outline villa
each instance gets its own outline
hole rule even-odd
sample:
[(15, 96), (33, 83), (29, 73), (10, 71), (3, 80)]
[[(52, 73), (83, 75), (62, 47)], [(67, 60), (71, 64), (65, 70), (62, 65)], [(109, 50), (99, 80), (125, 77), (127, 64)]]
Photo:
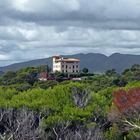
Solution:
[(80, 60), (79, 59), (71, 58), (64, 58), (61, 56), (53, 56), (53, 72), (57, 72), (58, 70), (58, 72), (67, 73), (78, 73), (80, 70)]

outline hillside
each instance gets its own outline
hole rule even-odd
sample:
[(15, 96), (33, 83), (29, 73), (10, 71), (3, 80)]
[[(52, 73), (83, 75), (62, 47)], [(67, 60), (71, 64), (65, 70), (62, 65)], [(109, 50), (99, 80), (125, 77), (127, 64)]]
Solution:
[[(64, 56), (66, 57), (70, 57), (79, 58), (81, 60), (80, 65), (81, 69), (85, 67), (87, 67), (88, 68), (90, 72), (103, 72), (109, 69), (115, 68), (118, 71), (116, 72), (121, 72), (125, 69), (129, 67), (134, 64), (140, 64), (140, 55), (121, 54), (117, 53), (113, 54), (110, 56), (109, 57), (102, 54), (94, 53), (83, 54), (81, 53), (82, 54), (66, 55)], [(0, 67), (0, 71), (4, 71), (15, 70), (25, 67), (30, 66), (38, 66), (42, 64), (48, 64), (51, 68), (52, 64), (52, 59), (50, 56), (49, 58), (39, 59), (25, 62), (17, 63), (10, 65), (2, 67)]]

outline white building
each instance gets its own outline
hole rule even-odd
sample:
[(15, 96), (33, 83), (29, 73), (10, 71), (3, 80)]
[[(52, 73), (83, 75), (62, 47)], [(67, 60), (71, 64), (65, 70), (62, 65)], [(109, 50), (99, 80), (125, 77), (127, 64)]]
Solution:
[(78, 73), (80, 69), (80, 60), (79, 59), (71, 58), (64, 58), (60, 56), (53, 56), (53, 72), (57, 72), (56, 71), (64, 73)]

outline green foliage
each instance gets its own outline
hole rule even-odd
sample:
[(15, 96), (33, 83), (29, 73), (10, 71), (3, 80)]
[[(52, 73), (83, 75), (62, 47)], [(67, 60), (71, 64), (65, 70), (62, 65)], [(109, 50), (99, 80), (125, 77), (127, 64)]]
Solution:
[(82, 71), (84, 73), (88, 73), (89, 72), (88, 68), (83, 68)]
[(5, 89), (1, 87), (0, 88), (0, 106), (1, 108), (5, 107), (5, 108), (9, 106), (10, 106), (10, 102), (11, 102), (13, 96), (17, 94), (16, 90), (14, 89)]
[(110, 127), (109, 129), (105, 134), (106, 139), (109, 140), (119, 140), (121, 137), (121, 132), (118, 127), (114, 125), (115, 126)]
[(117, 90), (113, 87), (111, 87), (100, 91), (96, 93), (93, 92), (92, 95), (92, 100), (89, 102), (91, 102), (87, 107), (87, 109), (93, 112), (94, 114), (99, 113), (100, 113), (100, 116), (105, 117), (108, 113), (109, 109), (110, 111), (110, 107), (112, 104), (113, 97), (112, 95), (113, 91)]
[(37, 68), (38, 73), (45, 72), (49, 72), (47, 73), (51, 72), (51, 70), (48, 65), (42, 65), (38, 67)]
[(52, 88), (58, 84), (58, 82), (57, 81), (53, 81), (49, 80), (50, 81), (37, 81), (34, 85), (34, 87), (38, 87), (44, 89), (48, 89), (50, 86)]
[(109, 106), (111, 101), (107, 103), (107, 98), (111, 98), (111, 95), (107, 95), (111, 92), (109, 89), (106, 91), (102, 91), (99, 93), (93, 94), (95, 93), (91, 93), (92, 99), (88, 105), (88, 106), (84, 108), (80, 108), (76, 106), (75, 105), (72, 98), (73, 94), (71, 93), (71, 89), (74, 87), (80, 88), (82, 89), (87, 88), (90, 86), (86, 84), (74, 83), (70, 83), (62, 84), (54, 87), (53, 89), (49, 88), (50, 89), (44, 90), (39, 88), (31, 90), (24, 91), (17, 94), (16, 90), (8, 89), (7, 90), (1, 89), (0, 99), (1, 103), (1, 106), (7, 106), (15, 108), (27, 107), (28, 108), (38, 110), (45, 110), (46, 113), (47, 111), (49, 116), (45, 121), (47, 126), (50, 125), (59, 123), (60, 119), (62, 122), (63, 120), (68, 121), (68, 120), (78, 122), (84, 123), (89, 120), (92, 116), (94, 111), (96, 112), (97, 111), (97, 107), (101, 110), (107, 110)]
[(123, 89), (127, 91), (130, 89), (138, 87), (140, 87), (140, 81), (132, 81), (134, 82), (129, 82)]
[(140, 65), (136, 64), (135, 64), (133, 65), (132, 66), (132, 67), (128, 69), (124, 70), (123, 74), (122, 72), (122, 77), (127, 81), (132, 81), (136, 80), (139, 81), (140, 79)]
[[(79, 73), (74, 77), (86, 76), (86, 80), (78, 82), (65, 81), (60, 83), (55, 81), (38, 81), (37, 76), (38, 72), (51, 71), (47, 65), (43, 65), (37, 68), (33, 67), (29, 67), (19, 70), (15, 72), (8, 72), (3, 75), (0, 79), (0, 85), (1, 83), (0, 92), (0, 108), (12, 108), (17, 109), (25, 107), (25, 108), (46, 114), (43, 126), (50, 129), (53, 127), (61, 128), (64, 124), (64, 127), (69, 121), (71, 127), (79, 125), (85, 125), (88, 129), (100, 126), (102, 130), (102, 126), (104, 123), (108, 121), (108, 115), (110, 112), (112, 106), (114, 106), (112, 93), (119, 89), (123, 89), (128, 90), (135, 87), (140, 87), (140, 69), (139, 65), (135, 65), (128, 69), (124, 71), (122, 75), (118, 75), (114, 69), (107, 71), (105, 74), (95, 75), (88, 73), (88, 71), (82, 71), (85, 73)], [(121, 130), (119, 129), (117, 125), (112, 124), (104, 129), (105, 138), (109, 140), (113, 140), (114, 138), (119, 139), (122, 134)], [(84, 94), (80, 94), (85, 90), (90, 90), (91, 92), (85, 96), (85, 101), (89, 99), (88, 103), (85, 106), (81, 107), (75, 104), (74, 99), (77, 98), (83, 98)], [(57, 78), (68, 76), (63, 73), (56, 72), (53, 76)], [(134, 138), (133, 133), (129, 131), (127, 138), (131, 139)], [(73, 88), (77, 89), (78, 91), (74, 93), (72, 91)], [(126, 85), (127, 81), (129, 83)], [(115, 122), (116, 124), (119, 122)]]
[(104, 75), (96, 75), (94, 76), (92, 81), (90, 81), (91, 86), (93, 91), (97, 92), (103, 89), (105, 89), (114, 85), (112, 83), (114, 82), (112, 81), (116, 79), (116, 77), (112, 77)]
[[(38, 74), (41, 72), (46, 72), (44, 71), (50, 72), (50, 67), (49, 69), (48, 65), (42, 65), (38, 67), (28, 67), (15, 71), (17, 72), (11, 71), (9, 71), (5, 73), (1, 78), (0, 76), (0, 85), (5, 86), (11, 87), (12, 86), (18, 89), (17, 90), (17, 91), (21, 91), (26, 90), (35, 86), (33, 85), (38, 82)], [(20, 87), (22, 84), (23, 86), (24, 87)], [(19, 86), (17, 85), (21, 85)]]
[(104, 73), (108, 76), (116, 76), (117, 74), (116, 70), (114, 69), (110, 69), (112, 70), (108, 70)]
[(8, 85), (13, 84), (17, 81), (15, 80), (16, 74), (16, 72), (10, 71), (9, 71), (5, 73), (1, 79), (1, 83), (5, 85)]

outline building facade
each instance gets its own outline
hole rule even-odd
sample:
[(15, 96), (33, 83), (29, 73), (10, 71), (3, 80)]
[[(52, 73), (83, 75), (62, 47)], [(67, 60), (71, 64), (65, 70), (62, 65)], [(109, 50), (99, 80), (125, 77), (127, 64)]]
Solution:
[(64, 73), (78, 73), (80, 70), (80, 60), (79, 59), (71, 58), (64, 58), (60, 56), (53, 56), (53, 72), (57, 72), (56, 71)]

